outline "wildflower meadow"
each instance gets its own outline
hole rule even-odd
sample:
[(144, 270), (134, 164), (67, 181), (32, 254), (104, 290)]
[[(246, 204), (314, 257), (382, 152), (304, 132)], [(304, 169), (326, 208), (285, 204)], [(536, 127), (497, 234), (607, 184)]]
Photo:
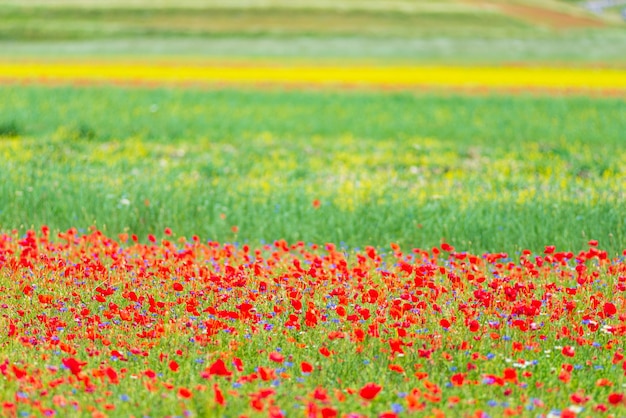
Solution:
[(571, 417), (580, 413), (621, 415), (625, 410), (622, 377), (626, 367), (622, 346), (626, 331), (623, 294), (626, 289), (626, 265), (622, 258), (612, 258), (592, 240), (587, 249), (576, 254), (548, 246), (540, 255), (526, 251), (515, 257), (505, 253), (469, 254), (446, 243), (434, 248), (404, 250), (392, 242), (388, 248), (349, 251), (332, 244), (319, 245), (280, 240), (260, 247), (204, 241), (197, 236), (178, 238), (170, 228), (140, 244), (137, 236), (125, 234), (112, 238), (93, 228), (83, 234), (72, 228), (53, 237), (46, 226), (20, 237), (16, 232), (3, 235), (0, 240), (4, 281), (2, 299), (5, 358), (0, 365), (4, 386), (3, 414), (14, 415), (20, 410), (45, 415), (106, 415), (249, 416), (379, 416), (390, 417), (415, 414), (483, 416), (485, 410), (503, 416), (550, 414)]
[(332, 1), (67, 0), (0, 0), (0, 417), (271, 418), (534, 417), (626, 417), (626, 88), (625, 35), (620, 2), (607, 2), (590, 13), (588, 2), (368, 0)]

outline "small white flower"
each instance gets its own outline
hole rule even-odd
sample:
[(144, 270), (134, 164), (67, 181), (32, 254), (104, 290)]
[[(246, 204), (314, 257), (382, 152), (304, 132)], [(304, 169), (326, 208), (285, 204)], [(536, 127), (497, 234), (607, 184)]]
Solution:
[(601, 327), (601, 332), (608, 334), (612, 334), (614, 330), (614, 328), (612, 326), (608, 325), (603, 325), (602, 329)]
[(531, 362), (523, 361), (522, 359), (522, 361), (514, 363), (513, 366), (513, 367), (523, 369), (527, 368), (527, 367), (532, 365), (532, 363)]

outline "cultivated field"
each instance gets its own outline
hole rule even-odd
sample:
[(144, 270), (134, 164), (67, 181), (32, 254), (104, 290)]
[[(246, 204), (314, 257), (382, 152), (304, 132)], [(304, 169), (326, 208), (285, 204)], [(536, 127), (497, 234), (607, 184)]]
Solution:
[(0, 416), (171, 417), (375, 417), (626, 416), (626, 215), (626, 32), (618, 4), (595, 15), (574, 1), (282, 1), (181, 1), (0, 0), (0, 375)]

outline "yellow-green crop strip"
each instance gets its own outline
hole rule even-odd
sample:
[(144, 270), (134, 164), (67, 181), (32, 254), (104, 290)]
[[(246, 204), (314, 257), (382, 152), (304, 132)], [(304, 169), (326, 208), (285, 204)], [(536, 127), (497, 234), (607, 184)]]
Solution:
[(203, 63), (149, 62), (90, 62), (84, 61), (54, 62), (20, 61), (14, 62), (0, 62), (0, 79), (22, 82), (34, 81), (58, 83), (84, 82), (109, 83), (214, 84), (225, 83), (241, 85), (302, 85), (321, 86), (344, 85), (400, 87), (469, 88), (504, 89), (541, 89), (607, 91), (626, 91), (626, 69), (616, 68), (570, 68), (522, 66), (514, 67), (454, 66), (411, 66), (349, 65), (345, 66), (300, 64), (289, 65), (249, 63), (244, 62), (237, 65), (226, 65), (217, 61)]

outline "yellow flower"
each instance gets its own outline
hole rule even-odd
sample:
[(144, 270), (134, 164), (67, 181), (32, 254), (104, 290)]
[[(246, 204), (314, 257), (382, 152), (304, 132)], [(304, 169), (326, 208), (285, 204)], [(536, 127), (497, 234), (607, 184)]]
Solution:
[(186, 63), (178, 65), (146, 62), (114, 62), (94, 63), (78, 61), (64, 62), (11, 61), (0, 63), (0, 79), (59, 83), (80, 81), (95, 83), (107, 83), (188, 84), (192, 83), (211, 84), (224, 83), (242, 85), (300, 85), (323, 86), (344, 85), (365, 86), (385, 86), (395, 88), (416, 88), (420, 87), (476, 89), (546, 89), (604, 91), (609, 90), (626, 91), (626, 69), (614, 68), (580, 68), (523, 66), (515, 67), (459, 66), (382, 66), (348, 65), (344, 66), (300, 64), (269, 64), (261, 62), (251, 62), (244, 65), (227, 65), (214, 61)]

